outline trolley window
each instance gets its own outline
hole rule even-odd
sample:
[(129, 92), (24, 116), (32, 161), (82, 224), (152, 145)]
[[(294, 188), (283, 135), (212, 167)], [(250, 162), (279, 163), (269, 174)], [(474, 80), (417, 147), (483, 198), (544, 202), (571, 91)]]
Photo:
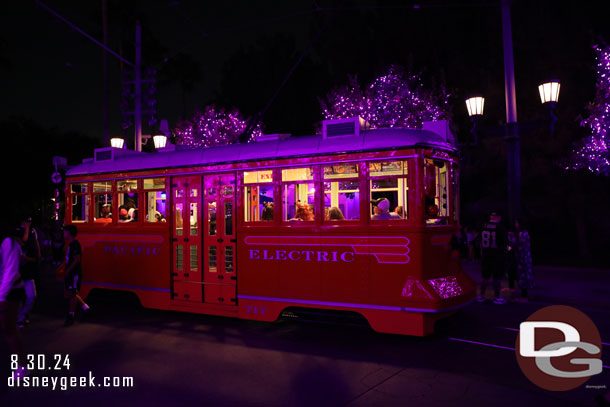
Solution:
[(404, 161), (382, 161), (368, 163), (371, 210), (370, 214), (372, 220), (399, 220), (408, 218), (408, 164)]
[(426, 224), (433, 225), (447, 224), (447, 219), (449, 215), (449, 181), (448, 162), (442, 160), (426, 158), (424, 165), (424, 201)]
[(97, 181), (93, 182), (93, 193), (100, 192), (112, 192), (112, 181)]
[(243, 172), (243, 180), (244, 186), (243, 190), (244, 196), (244, 222), (272, 221), (274, 217), (274, 200), (273, 177), (273, 170), (262, 170), (260, 171), (247, 171)]
[[(324, 179), (324, 200), (325, 220), (359, 220), (360, 216), (360, 196), (357, 164), (338, 164), (340, 165), (327, 166), (323, 167)], [(331, 213), (333, 218), (331, 219)]]
[(119, 223), (137, 222), (139, 205), (138, 200), (138, 180), (121, 180), (117, 182), (118, 200), (118, 215)]
[(315, 187), (312, 167), (286, 169), (282, 170), (283, 217), (285, 221), (313, 221), (315, 218)]
[(94, 194), (94, 223), (112, 223), (112, 210), (113, 194)]
[(87, 193), (88, 191), (88, 183), (73, 183), (75, 184), (71, 184), (71, 186), (70, 190), (72, 194), (76, 194)]
[(76, 183), (71, 185), (70, 189), (71, 193), (70, 197), (71, 209), (71, 219), (72, 223), (85, 223), (89, 221), (89, 215), (90, 197), (87, 193), (89, 190), (87, 183)]
[(152, 178), (148, 179), (143, 179), (143, 185), (146, 210), (145, 221), (148, 223), (165, 223), (167, 218), (167, 199), (166, 182), (165, 178)]

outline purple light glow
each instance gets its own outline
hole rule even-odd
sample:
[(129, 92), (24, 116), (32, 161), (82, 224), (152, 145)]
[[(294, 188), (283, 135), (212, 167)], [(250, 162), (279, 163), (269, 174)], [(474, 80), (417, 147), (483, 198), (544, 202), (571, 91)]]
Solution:
[(358, 83), (356, 77), (349, 77), (349, 85), (334, 89), (320, 102), (325, 119), (339, 119), (360, 116), (370, 123), (372, 128), (395, 127), (422, 128), (422, 121), (433, 121), (445, 118), (447, 114), (447, 99), (448, 95), (443, 93), (440, 97), (436, 97), (423, 90), (418, 76), (408, 75), (400, 68), (395, 66), (391, 66), (387, 68), (386, 74), (377, 78), (367, 87), (363, 90)]
[(449, 276), (447, 277), (428, 280), (428, 282), (433, 288), (440, 297), (445, 299), (455, 297), (463, 294), (462, 288), (459, 285), (455, 277), (453, 276)]

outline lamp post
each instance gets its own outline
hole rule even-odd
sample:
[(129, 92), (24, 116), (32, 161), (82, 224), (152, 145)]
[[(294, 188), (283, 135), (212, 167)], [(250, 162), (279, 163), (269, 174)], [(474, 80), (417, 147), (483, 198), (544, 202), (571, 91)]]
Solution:
[(553, 135), (554, 129), (555, 124), (558, 119), (554, 111), (558, 100), (560, 88), (560, 82), (557, 80), (551, 80), (541, 84), (538, 87), (542, 105), (543, 104), (548, 104), (550, 112), (550, 134)]
[(468, 114), (471, 119), (472, 125), (471, 131), (474, 140), (473, 144), (477, 144), (478, 140), (477, 122), (479, 118), (483, 115), (484, 107), (484, 97), (476, 95), (466, 99), (465, 101), (467, 108)]
[(110, 139), (111, 146), (114, 148), (122, 149), (124, 145), (124, 139), (119, 137), (115, 137)]
[(513, 0), (502, 0), (501, 8), (504, 61), (505, 87), (506, 115), (505, 140), (506, 139), (508, 199), (508, 216), (511, 222), (512, 222), (521, 215), (521, 179), (520, 156), (520, 137), (518, 129), (514, 67), (510, 6)]
[(167, 141), (167, 137), (164, 135), (155, 135), (154, 137), (153, 135), (153, 140), (155, 148), (158, 149), (165, 148)]
[[(509, 214), (511, 221), (519, 217), (521, 204), (520, 187), (520, 137), (517, 131), (517, 122), (507, 122), (505, 129), (505, 137), (507, 148), (508, 184), (508, 194), (509, 200), (508, 204)], [(550, 109), (551, 118), (550, 129), (551, 136), (554, 131), (554, 125), (558, 119), (554, 113), (554, 110), (558, 101), (560, 86), (559, 80), (552, 80), (544, 83), (540, 84), (538, 88), (542, 104), (548, 104)], [(471, 129), (474, 139), (474, 144), (478, 144), (477, 127), (477, 122), (483, 114), (484, 106), (484, 97), (480, 96), (472, 96), (465, 100), (467, 111), (473, 125)]]
[[(520, 148), (520, 138), (517, 120), (516, 91), (515, 86), (514, 63), (510, 7), (513, 0), (502, 0), (501, 5), (502, 30), (504, 63), (506, 115), (505, 137), (507, 161), (507, 175), (508, 217), (511, 222), (521, 216), (521, 181)], [(553, 133), (554, 125), (557, 120), (554, 110), (558, 97), (560, 85), (558, 81), (550, 81), (538, 86), (542, 103), (549, 103), (551, 114), (551, 134)], [(480, 101), (482, 115), (483, 99), (481, 96), (480, 99), (472, 98), (466, 100), (469, 115), (473, 121), (473, 131), (477, 125), (474, 121), (478, 115), (475, 108)]]

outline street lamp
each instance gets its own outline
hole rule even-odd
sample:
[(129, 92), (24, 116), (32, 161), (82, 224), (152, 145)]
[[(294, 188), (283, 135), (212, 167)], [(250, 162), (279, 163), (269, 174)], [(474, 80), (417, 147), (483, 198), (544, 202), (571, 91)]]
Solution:
[(472, 125), (471, 132), (473, 136), (475, 145), (478, 141), (477, 130), (477, 120), (483, 115), (484, 107), (484, 97), (480, 96), (473, 96), (465, 100), (467, 108), (469, 117), (471, 118)]
[(153, 141), (156, 149), (158, 149), (165, 148), (167, 141), (167, 137), (164, 135), (156, 135), (154, 136), (153, 137)]
[(484, 108), (484, 97), (480, 96), (474, 96), (469, 98), (465, 101), (467, 108), (468, 114), (471, 118), (474, 116), (482, 116)]
[(558, 119), (554, 112), (556, 104), (558, 100), (560, 88), (560, 82), (557, 80), (551, 80), (544, 83), (540, 84), (538, 88), (542, 104), (548, 104), (549, 106), (551, 120), (550, 121), (550, 134), (553, 135), (554, 131), (555, 124)]
[(119, 137), (115, 137), (110, 139), (111, 146), (114, 148), (122, 149), (124, 145), (124, 139)]
[(541, 100), (541, 103), (556, 103), (558, 100), (560, 88), (560, 82), (557, 80), (550, 80), (550, 81), (540, 84), (538, 88)]
[[(520, 195), (520, 138), (517, 126), (516, 117), (516, 106), (512, 102), (508, 105), (507, 114), (507, 119), (512, 119), (513, 121), (507, 120), (505, 128), (505, 139), (507, 146), (508, 200), (509, 217), (512, 221), (520, 215), (521, 196)], [(540, 84), (538, 88), (542, 104), (549, 104), (551, 118), (550, 127), (550, 134), (552, 135), (554, 130), (554, 126), (558, 119), (554, 113), (554, 110), (558, 100), (560, 88), (560, 82), (557, 80), (553, 80)], [(474, 137), (475, 143), (477, 143), (476, 120), (483, 115), (484, 99), (482, 96), (473, 96), (465, 100), (468, 114), (473, 124), (471, 131)]]

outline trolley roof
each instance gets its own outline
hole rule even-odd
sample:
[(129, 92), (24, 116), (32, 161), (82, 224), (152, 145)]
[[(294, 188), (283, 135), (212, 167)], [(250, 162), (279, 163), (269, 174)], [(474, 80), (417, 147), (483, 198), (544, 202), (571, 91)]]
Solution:
[(108, 148), (100, 150), (113, 151), (103, 159), (99, 158), (96, 149), (96, 159), (87, 159), (67, 171), (67, 176), (173, 168), (212, 165), (228, 163), (267, 160), (346, 153), (391, 150), (402, 148), (433, 148), (454, 151), (454, 147), (437, 134), (426, 130), (398, 128), (363, 130), (359, 136), (341, 137), (324, 139), (322, 135), (299, 137), (193, 149), (178, 149), (171, 151), (160, 151), (153, 153), (146, 153)]

